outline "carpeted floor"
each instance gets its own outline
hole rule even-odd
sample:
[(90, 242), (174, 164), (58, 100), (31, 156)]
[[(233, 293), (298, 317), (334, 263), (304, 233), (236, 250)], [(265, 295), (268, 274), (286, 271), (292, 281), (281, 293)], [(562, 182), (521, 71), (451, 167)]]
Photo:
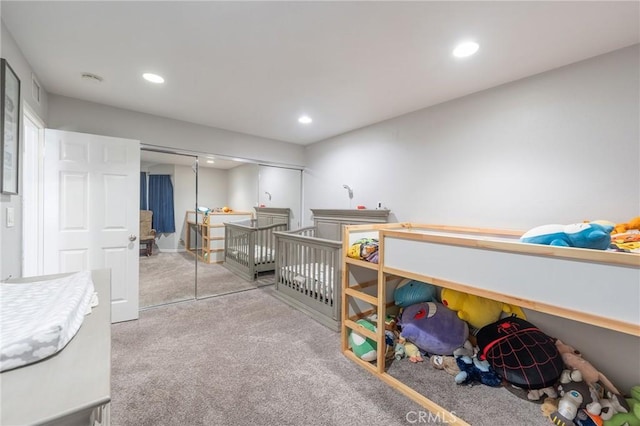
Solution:
[[(344, 357), (339, 350), (340, 336), (272, 296), (272, 286), (202, 300), (164, 306), (141, 312), (139, 320), (112, 325), (112, 424), (116, 426), (209, 425), (214, 426), (281, 425), (390, 426), (416, 424), (421, 415), (425, 425), (429, 419), (425, 410)], [(390, 372), (455, 412), (475, 425), (548, 425), (537, 405), (520, 400), (504, 389), (495, 389), (484, 386), (463, 387), (455, 385), (452, 377), (431, 367), (428, 362), (415, 365), (403, 360), (392, 364)]]
[(159, 251), (156, 246), (151, 256), (141, 256), (139, 266), (139, 281), (140, 307), (145, 308), (174, 302), (219, 295), (256, 288), (260, 286), (273, 284), (273, 273), (266, 273), (253, 282), (246, 281), (229, 271), (220, 264), (206, 264), (198, 261), (197, 268), (197, 287), (196, 283), (196, 265), (194, 256), (186, 252), (171, 253)]

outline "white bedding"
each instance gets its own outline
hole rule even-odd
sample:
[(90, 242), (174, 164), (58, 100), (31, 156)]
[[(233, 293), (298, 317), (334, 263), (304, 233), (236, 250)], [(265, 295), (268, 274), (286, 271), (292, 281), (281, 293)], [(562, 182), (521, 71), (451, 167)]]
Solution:
[(63, 349), (78, 331), (84, 319), (85, 314), (90, 310), (95, 291), (90, 271), (84, 271), (61, 278), (29, 283), (0, 283), (0, 372), (33, 363), (50, 356)]
[(309, 291), (315, 292), (321, 296), (331, 300), (333, 299), (333, 291), (334, 283), (332, 283), (333, 272), (333, 268), (320, 263), (308, 263), (300, 265), (282, 267), (282, 274), (288, 282), (295, 284), (298, 290)]
[[(256, 245), (254, 250), (255, 256), (255, 264), (270, 263), (275, 262), (275, 250), (271, 249), (272, 248)], [(239, 250), (230, 250), (230, 254), (236, 258), (240, 252)]]

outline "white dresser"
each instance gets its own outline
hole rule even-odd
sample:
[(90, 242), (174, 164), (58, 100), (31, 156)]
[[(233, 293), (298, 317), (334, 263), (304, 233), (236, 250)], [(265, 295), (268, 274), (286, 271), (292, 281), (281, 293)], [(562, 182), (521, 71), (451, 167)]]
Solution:
[[(39, 362), (0, 373), (0, 425), (33, 425), (40, 424), (66, 426), (109, 425), (111, 390), (111, 318), (110, 269), (92, 271), (92, 277), (99, 299), (99, 305), (93, 308), (92, 313), (86, 316), (79, 330), (66, 347), (56, 354)], [(53, 276), (34, 277), (11, 280), (11, 282), (31, 282), (47, 280), (64, 274)]]

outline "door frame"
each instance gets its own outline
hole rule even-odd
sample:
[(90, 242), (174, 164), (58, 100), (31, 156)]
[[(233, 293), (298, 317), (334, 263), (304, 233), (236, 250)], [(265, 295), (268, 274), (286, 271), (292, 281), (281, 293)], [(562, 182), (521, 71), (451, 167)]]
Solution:
[[(21, 175), (22, 187), (21, 207), (22, 213), (22, 233), (21, 272), (22, 276), (38, 276), (43, 274), (44, 268), (44, 153), (45, 146), (44, 137), (45, 123), (28, 104), (24, 102), (23, 109), (23, 134)], [(37, 130), (36, 140), (28, 139), (26, 128), (28, 122), (34, 125)], [(26, 196), (27, 187), (32, 197)], [(34, 257), (35, 253), (35, 262), (26, 260)], [(30, 182), (29, 186), (25, 182)]]

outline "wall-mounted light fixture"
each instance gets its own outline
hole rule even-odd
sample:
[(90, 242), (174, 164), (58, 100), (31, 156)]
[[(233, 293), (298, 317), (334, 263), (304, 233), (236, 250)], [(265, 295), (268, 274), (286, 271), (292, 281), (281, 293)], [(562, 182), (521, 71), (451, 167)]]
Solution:
[(268, 196), (269, 201), (271, 201), (272, 197), (270, 193), (267, 191), (263, 192)]
[(352, 188), (348, 185), (344, 184), (343, 187), (345, 189), (347, 189), (349, 198), (352, 199), (353, 199), (353, 192)]

